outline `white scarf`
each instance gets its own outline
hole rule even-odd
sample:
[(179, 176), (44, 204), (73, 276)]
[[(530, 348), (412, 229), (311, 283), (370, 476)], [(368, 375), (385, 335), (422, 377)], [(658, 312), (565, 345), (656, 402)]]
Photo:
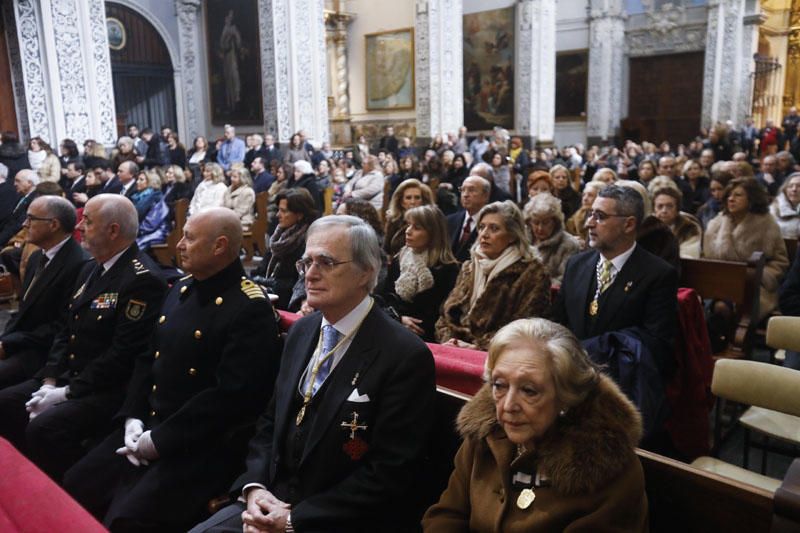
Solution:
[(42, 165), (44, 161), (48, 154), (44, 150), (40, 150), (37, 152), (29, 150), (28, 155), (29, 162), (32, 170), (37, 171)]
[(488, 283), (504, 270), (522, 258), (517, 246), (509, 246), (495, 259), (489, 259), (480, 250), (476, 245), (472, 252), (473, 256), (472, 260), (473, 272), (473, 290), (470, 299), (470, 311), (477, 300), (485, 290)]
[(427, 265), (427, 252), (419, 253), (415, 252), (407, 246), (404, 246), (399, 253), (398, 257), (400, 268), (400, 274), (395, 283), (395, 292), (401, 299), (407, 302), (411, 302), (416, 295), (433, 287), (434, 281), (432, 274)]

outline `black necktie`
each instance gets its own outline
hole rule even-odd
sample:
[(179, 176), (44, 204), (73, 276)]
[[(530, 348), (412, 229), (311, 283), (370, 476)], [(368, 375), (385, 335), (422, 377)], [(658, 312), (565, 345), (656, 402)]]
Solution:
[(49, 257), (43, 252), (37, 264), (35, 271), (30, 283), (23, 296), (23, 300), (26, 300), (31, 290), (36, 283), (40, 277), (45, 268), (49, 261)]

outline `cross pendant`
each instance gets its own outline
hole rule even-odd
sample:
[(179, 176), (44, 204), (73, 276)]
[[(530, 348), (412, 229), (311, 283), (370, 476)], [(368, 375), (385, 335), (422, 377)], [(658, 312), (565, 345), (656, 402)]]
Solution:
[(341, 422), (340, 427), (350, 430), (350, 438), (351, 440), (355, 439), (355, 435), (357, 430), (366, 430), (368, 426), (364, 424), (358, 424), (358, 413), (352, 411), (352, 420), (348, 422), (346, 421)]

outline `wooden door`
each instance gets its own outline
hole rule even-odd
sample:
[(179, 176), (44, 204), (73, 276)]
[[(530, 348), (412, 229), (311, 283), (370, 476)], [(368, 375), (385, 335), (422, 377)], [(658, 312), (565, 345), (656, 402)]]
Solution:
[(8, 53), (6, 37), (6, 29), (1, 15), (0, 17), (0, 80), (4, 80), (0, 85), (0, 131), (11, 131), (19, 134), (12, 83), (11, 82), (11, 70)]
[(623, 122), (623, 136), (640, 142), (646, 140), (657, 144), (665, 140), (670, 142), (673, 148), (678, 144), (686, 144), (697, 137), (701, 124), (704, 62), (704, 52), (697, 52), (636, 58), (630, 58), (629, 115)]

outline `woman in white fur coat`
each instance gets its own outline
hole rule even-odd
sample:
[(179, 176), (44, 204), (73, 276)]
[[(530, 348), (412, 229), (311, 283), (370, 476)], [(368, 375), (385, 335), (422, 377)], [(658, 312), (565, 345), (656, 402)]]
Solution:
[(782, 279), (789, 265), (786, 247), (778, 225), (768, 211), (769, 203), (766, 191), (752, 178), (738, 178), (730, 181), (724, 192), (722, 212), (710, 221), (705, 233), (703, 249), (704, 258), (744, 262), (756, 251), (764, 252), (766, 262), (762, 277), (759, 320), (775, 309), (778, 302), (778, 290)]
[(770, 208), (770, 212), (775, 219), (780, 229), (782, 235), (784, 239), (798, 239), (800, 236), (800, 172), (796, 172), (788, 176), (784, 182), (778, 194), (775, 198)]

